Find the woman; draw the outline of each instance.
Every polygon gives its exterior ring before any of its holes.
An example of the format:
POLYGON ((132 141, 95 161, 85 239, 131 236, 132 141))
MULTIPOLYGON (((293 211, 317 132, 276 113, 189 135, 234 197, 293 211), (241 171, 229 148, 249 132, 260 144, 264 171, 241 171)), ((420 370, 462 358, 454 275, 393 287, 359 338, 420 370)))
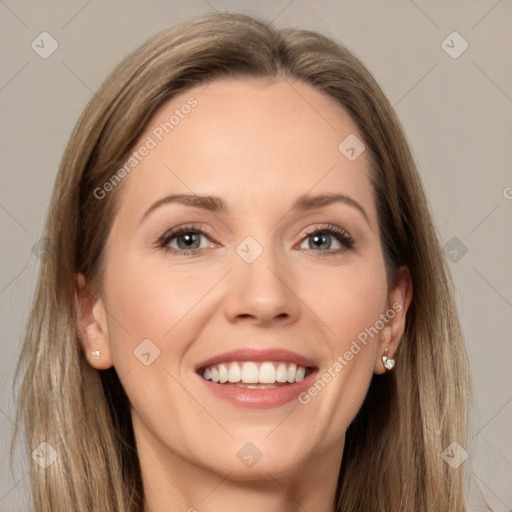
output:
POLYGON ((416 169, 396 115, 372 76, 346 49, 318 34, 290 29, 278 31, 262 21, 241 14, 219 13, 172 29, 150 40, 117 67, 87 106, 73 133, 59 169, 46 226, 46 246, 20 364, 23 379, 19 407, 32 455, 32 488, 37 511, 265 510, 270 511, 466 511, 464 463, 455 468, 441 455, 453 442, 465 446, 468 384, 466 355, 447 270, 416 169))

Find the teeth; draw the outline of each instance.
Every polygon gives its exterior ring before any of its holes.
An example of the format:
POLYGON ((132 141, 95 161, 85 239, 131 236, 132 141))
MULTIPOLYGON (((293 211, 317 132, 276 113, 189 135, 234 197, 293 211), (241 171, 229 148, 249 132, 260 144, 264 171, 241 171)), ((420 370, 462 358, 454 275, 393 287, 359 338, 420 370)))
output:
MULTIPOLYGON (((240 365, 237 363, 232 363, 229 367, 228 376, 229 376, 228 380, 232 383, 240 382, 242 378, 242 373, 240 365)), ((206 372, 209 370, 207 368, 204 373, 204 378, 208 380, 209 377, 206 376, 206 372)))
POLYGON ((277 368, 276 373, 276 380, 277 382, 282 383, 287 382, 287 377, 288 373, 287 369, 286 364, 282 363, 280 363, 277 368))
POLYGON ((280 387, 274 384, 247 384, 240 382, 236 384, 238 388, 239 387, 250 389, 266 389, 276 388, 280 387))
POLYGON ((296 371, 296 364, 293 363, 288 366, 287 377, 287 379, 289 383, 293 383, 295 381, 296 371))
POLYGON ((276 387, 278 386, 269 386, 276 383, 291 383, 300 382, 305 378, 307 370, 306 367, 298 366, 294 363, 274 362, 263 362, 259 364, 249 361, 244 362, 233 362, 216 365, 206 368, 203 372, 203 378, 214 382, 223 384, 227 382, 232 383, 257 384, 268 385, 266 386, 243 386, 251 389, 254 388, 258 389, 266 387, 276 387))
POLYGON ((270 384, 275 383, 276 379, 276 370, 273 363, 269 362, 265 362, 260 366, 259 373, 259 383, 266 384, 270 384))
POLYGON ((228 371, 227 367, 223 364, 219 364, 218 367, 219 375, 219 379, 220 383, 224 383, 228 381, 228 371))
POLYGON ((259 382, 258 377, 259 379, 259 375, 258 366, 253 362, 244 362, 242 366, 242 376, 241 380, 245 383, 250 383, 254 384, 259 382))

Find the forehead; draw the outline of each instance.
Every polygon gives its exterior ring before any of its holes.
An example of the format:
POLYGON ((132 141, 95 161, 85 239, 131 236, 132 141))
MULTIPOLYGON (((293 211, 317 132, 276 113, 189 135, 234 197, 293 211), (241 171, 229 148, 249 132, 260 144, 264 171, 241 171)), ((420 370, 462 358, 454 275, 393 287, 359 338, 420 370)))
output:
POLYGON ((150 147, 140 159, 123 184, 120 209, 127 206, 132 214, 145 207, 150 199, 157 199, 166 193, 192 193, 222 196, 228 204, 249 210, 264 207, 276 211, 276 201, 287 204, 306 192, 319 193, 339 192, 357 197, 358 202, 365 203, 370 216, 375 215, 373 204, 367 157, 364 151, 352 162, 343 151, 343 142, 361 140, 357 128, 346 111, 325 94, 302 82, 282 78, 270 81, 247 78, 231 78, 218 80, 185 91, 163 105, 156 113, 135 145, 134 152, 145 146, 150 147))

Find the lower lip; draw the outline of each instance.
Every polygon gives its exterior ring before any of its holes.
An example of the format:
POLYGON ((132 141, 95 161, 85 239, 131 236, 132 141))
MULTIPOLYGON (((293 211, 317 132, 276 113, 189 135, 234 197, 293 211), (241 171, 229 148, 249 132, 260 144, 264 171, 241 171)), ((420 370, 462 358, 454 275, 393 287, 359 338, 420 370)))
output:
POLYGON ((241 387, 231 384, 219 384, 205 379, 199 375, 198 376, 205 385, 209 391, 219 398, 239 407, 262 409, 274 408, 282 406, 292 401, 298 400, 298 396, 311 386, 317 371, 312 371, 305 379, 298 383, 289 384, 281 387, 261 389, 250 389, 241 387))

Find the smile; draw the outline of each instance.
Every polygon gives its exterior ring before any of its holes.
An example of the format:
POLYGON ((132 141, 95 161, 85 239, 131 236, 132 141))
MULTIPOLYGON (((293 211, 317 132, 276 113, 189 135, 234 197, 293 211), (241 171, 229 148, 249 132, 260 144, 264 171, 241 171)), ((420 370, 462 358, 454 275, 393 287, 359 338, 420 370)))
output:
POLYGON ((312 369, 308 367, 298 365, 292 362, 270 361, 257 362, 249 361, 233 361, 209 366, 200 370, 199 373, 206 380, 222 384, 237 384, 241 387, 246 387, 256 389, 267 387, 276 387, 289 384, 302 382, 312 369))
POLYGON ((219 354, 202 361, 196 365, 195 372, 202 383, 206 391, 214 397, 237 407, 257 409, 268 409, 283 406, 290 403, 297 402, 298 395, 306 390, 312 383, 318 370, 318 362, 304 355, 281 348, 271 348, 261 349, 246 347, 219 354))

